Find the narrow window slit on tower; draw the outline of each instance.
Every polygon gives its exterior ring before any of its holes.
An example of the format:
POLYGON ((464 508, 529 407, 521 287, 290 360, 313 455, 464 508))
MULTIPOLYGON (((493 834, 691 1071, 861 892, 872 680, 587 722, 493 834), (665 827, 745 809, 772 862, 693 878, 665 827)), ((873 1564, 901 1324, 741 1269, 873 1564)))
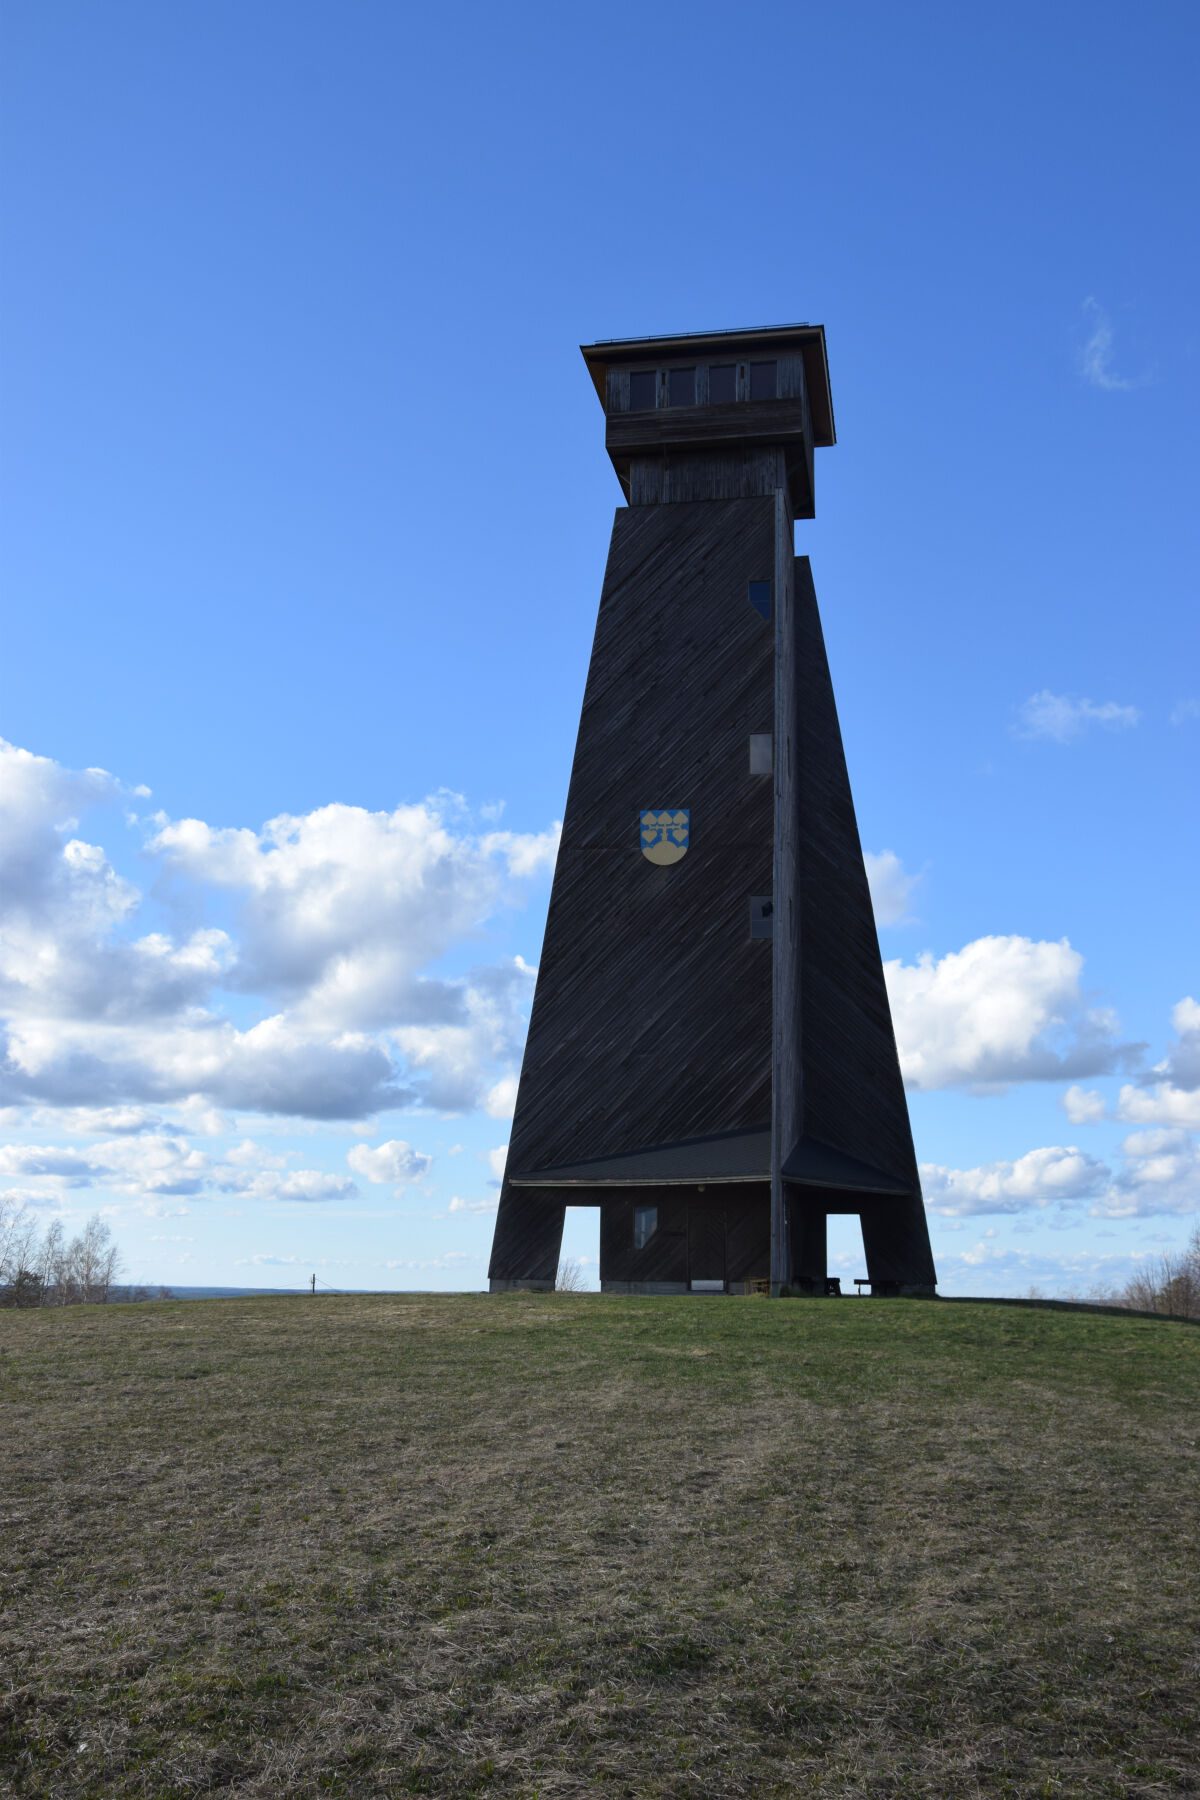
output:
POLYGON ((750 603, 763 619, 769 622, 771 618, 771 583, 767 581, 749 581, 748 586, 748 598, 750 603))
POLYGON ((657 1228, 657 1207, 642 1205, 634 1208, 633 1233, 635 1251, 643 1249, 653 1236, 657 1228))
POLYGON ((636 370, 630 373, 629 384, 630 393, 629 405, 630 411, 653 410, 656 404, 657 371, 636 370))
POLYGON ((771 939, 773 935, 773 899, 769 896, 757 896, 750 899, 750 939, 771 939))
POLYGON ((750 734, 749 741, 750 773, 754 775, 770 775, 773 771, 772 734, 750 734))

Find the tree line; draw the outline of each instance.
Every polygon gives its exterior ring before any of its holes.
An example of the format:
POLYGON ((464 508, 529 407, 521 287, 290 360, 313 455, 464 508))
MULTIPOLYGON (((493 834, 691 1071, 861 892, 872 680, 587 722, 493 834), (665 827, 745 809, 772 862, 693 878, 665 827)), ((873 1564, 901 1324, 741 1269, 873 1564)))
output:
POLYGON ((1200 1226, 1196 1226, 1188 1243, 1180 1252, 1163 1255, 1139 1271, 1119 1294, 1117 1303, 1135 1310, 1160 1313, 1191 1319, 1200 1319, 1200 1226))
POLYGON ((36 1214, 28 1207, 0 1194, 0 1307, 26 1307, 89 1304, 149 1297, 146 1290, 120 1287, 121 1257, 110 1230, 98 1214, 92 1216, 76 1236, 68 1239, 60 1220, 54 1219, 41 1231, 36 1214))

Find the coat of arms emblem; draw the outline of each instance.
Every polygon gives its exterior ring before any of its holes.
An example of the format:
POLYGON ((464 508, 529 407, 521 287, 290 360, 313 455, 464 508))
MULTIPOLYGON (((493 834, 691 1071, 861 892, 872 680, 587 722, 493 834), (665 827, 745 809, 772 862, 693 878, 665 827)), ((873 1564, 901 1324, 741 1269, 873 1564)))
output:
POLYGON ((640 812, 640 843, 644 856, 654 864, 667 865, 680 861, 688 851, 690 834, 690 809, 647 809, 640 812))

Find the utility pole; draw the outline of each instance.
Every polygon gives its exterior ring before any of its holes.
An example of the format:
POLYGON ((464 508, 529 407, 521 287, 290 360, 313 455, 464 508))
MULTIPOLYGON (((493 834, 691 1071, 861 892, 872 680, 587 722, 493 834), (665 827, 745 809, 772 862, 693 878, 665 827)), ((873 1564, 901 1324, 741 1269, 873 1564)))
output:
POLYGON ((314 1272, 310 1279, 311 1292, 315 1298, 316 1281, 317 1279, 314 1272))

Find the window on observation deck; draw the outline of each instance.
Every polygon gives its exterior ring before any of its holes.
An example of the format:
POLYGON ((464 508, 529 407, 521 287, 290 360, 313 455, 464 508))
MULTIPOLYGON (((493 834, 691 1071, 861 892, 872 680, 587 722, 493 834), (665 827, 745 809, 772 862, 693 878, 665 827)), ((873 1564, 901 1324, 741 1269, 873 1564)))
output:
POLYGON ((696 391, 696 371, 694 366, 689 368, 671 369, 668 373, 668 402, 671 407, 690 406, 695 405, 696 391))
POLYGON ((725 404, 735 402, 737 395, 737 364, 712 366, 709 371, 709 404, 725 404))
POLYGON ((750 363, 750 397, 751 401, 775 399, 777 395, 777 363, 773 361, 766 362, 750 363))
POLYGON ((653 370, 636 370, 630 373, 629 384, 629 407, 631 411, 652 410, 656 407, 657 385, 657 372, 653 370))

